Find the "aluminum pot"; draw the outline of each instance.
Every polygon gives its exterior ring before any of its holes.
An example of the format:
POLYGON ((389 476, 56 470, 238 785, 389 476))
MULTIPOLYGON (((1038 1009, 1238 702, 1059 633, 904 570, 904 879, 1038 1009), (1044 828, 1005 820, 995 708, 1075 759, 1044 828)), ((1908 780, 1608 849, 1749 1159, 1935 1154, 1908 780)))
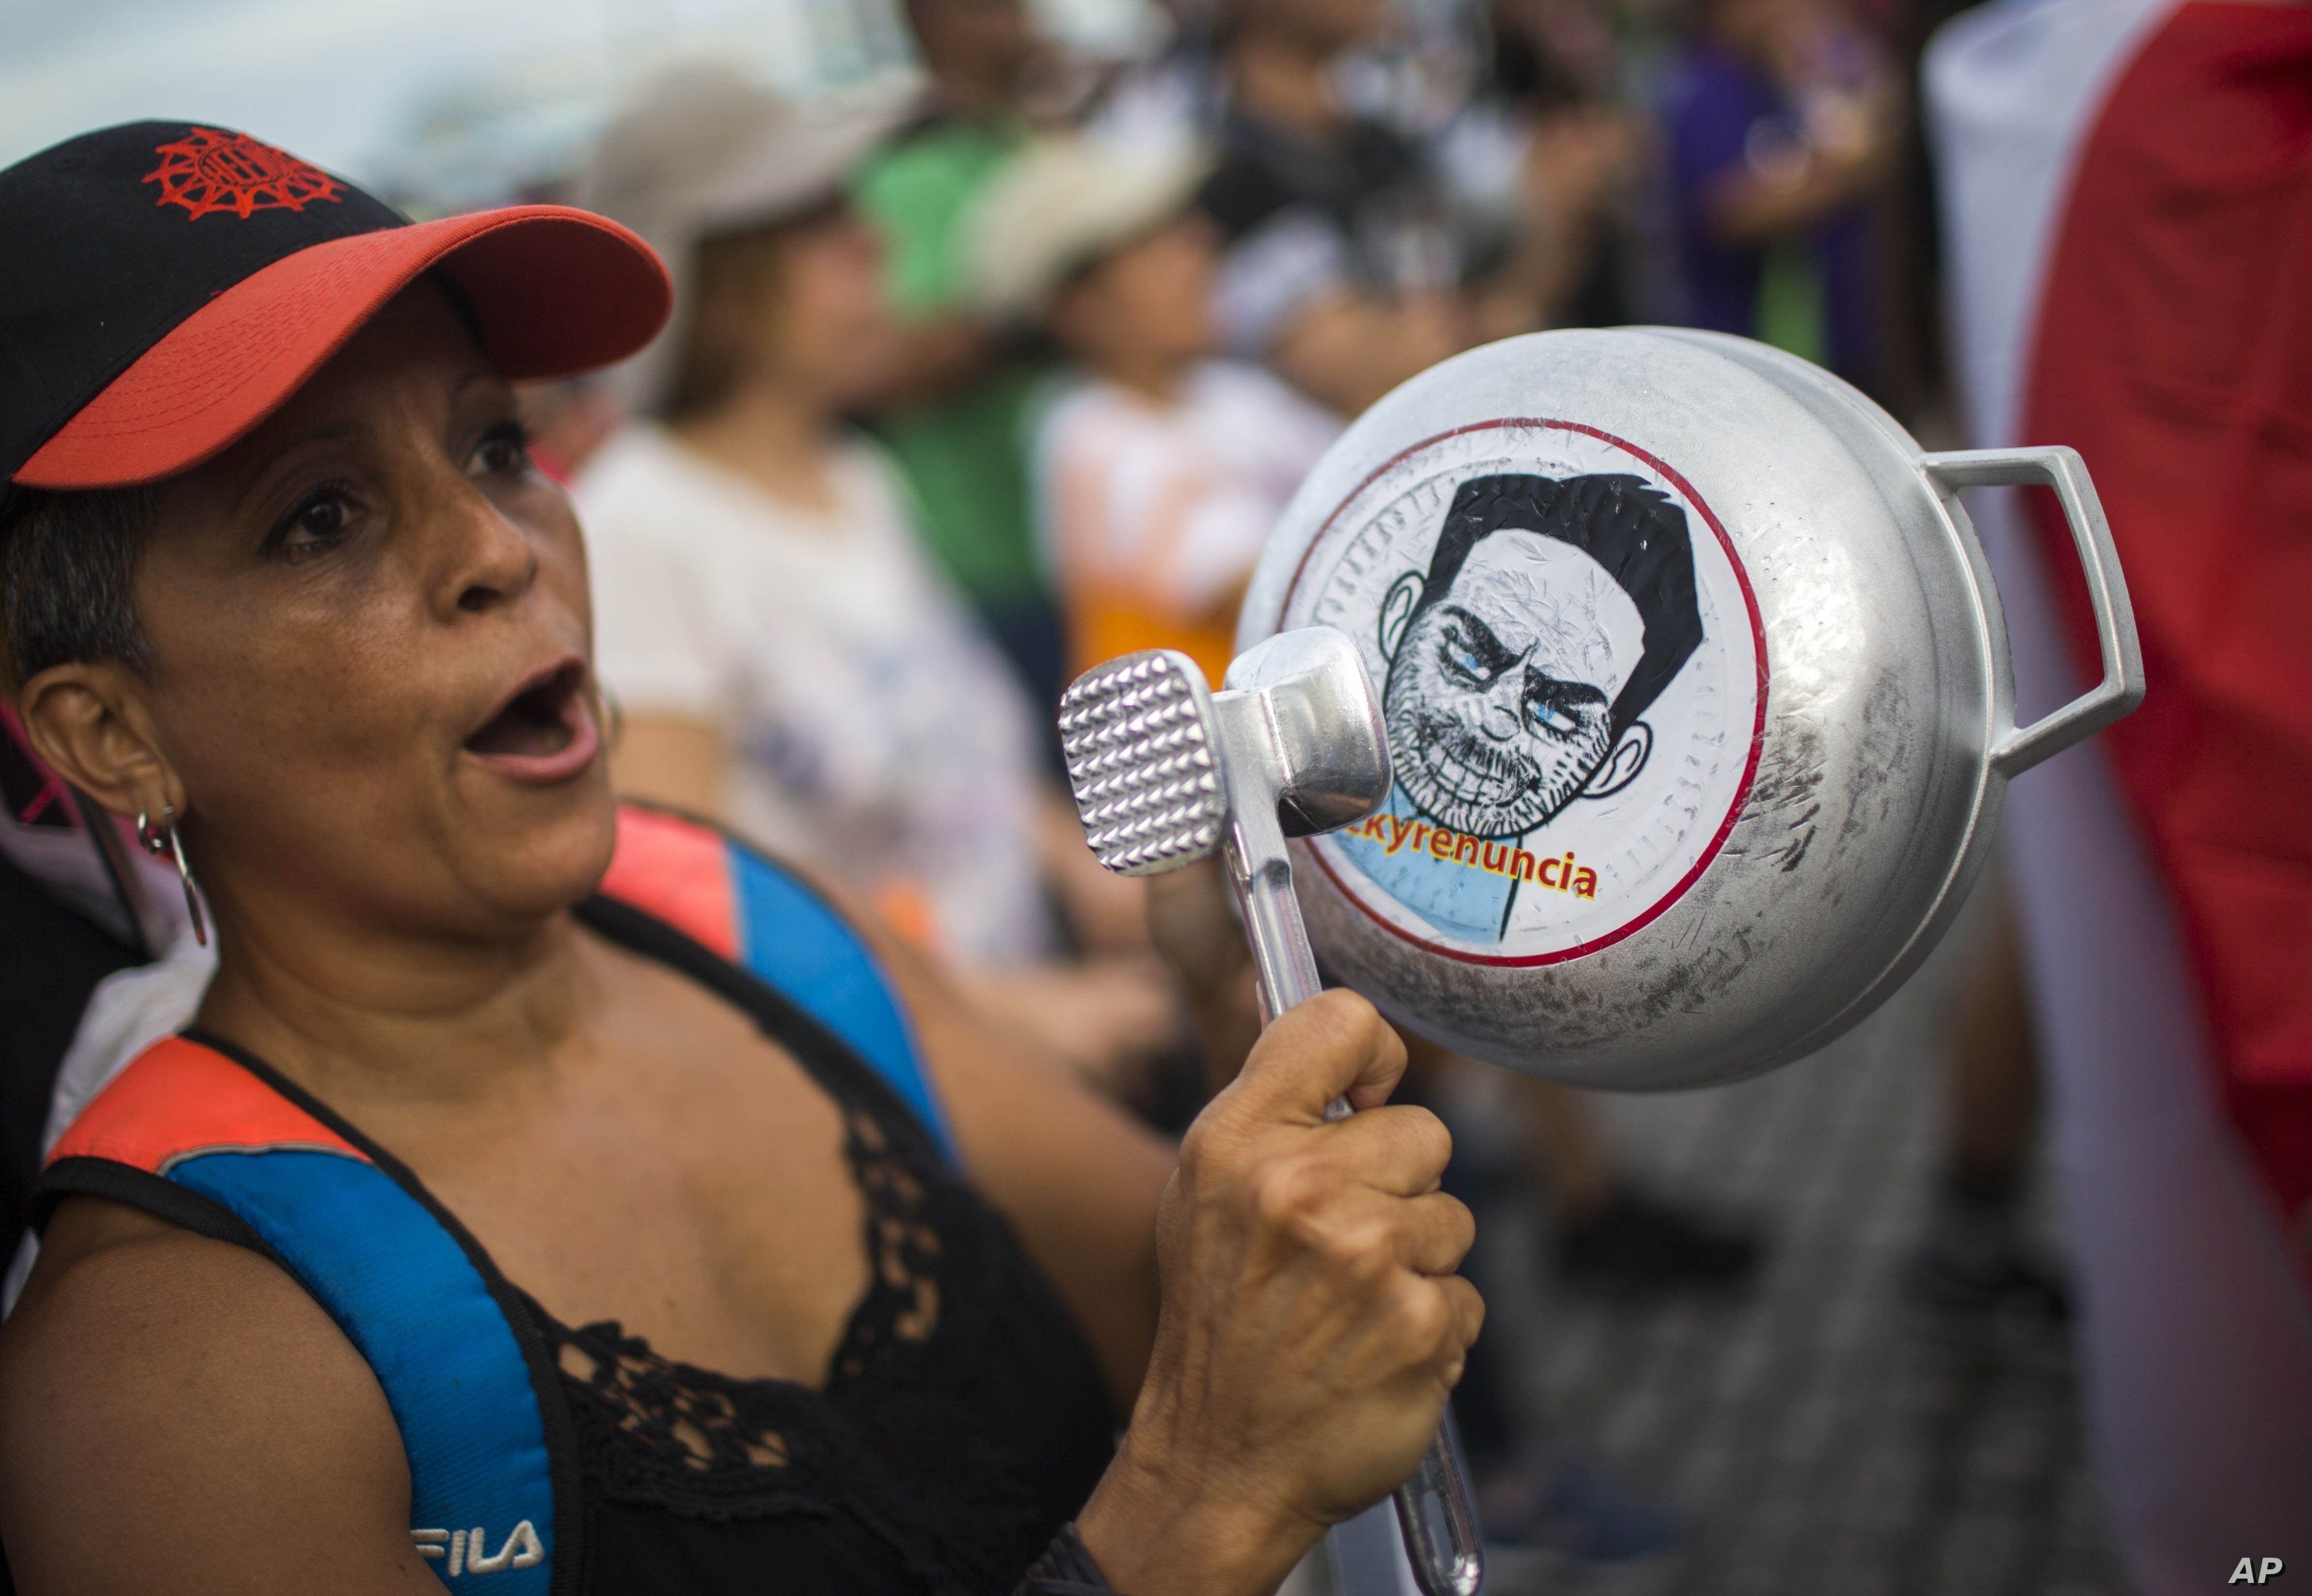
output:
POLYGON ((2007 780, 2127 712, 2143 691, 2132 619, 2107 527, 2078 455, 2060 447, 1930 455, 1861 392, 1810 364, 1750 341, 1677 328, 1539 333, 1448 360, 1386 397, 1347 431, 1297 493, 1265 550, 1243 606, 1239 649, 1292 627, 1332 625, 1354 639, 1382 695, 1397 781, 1382 810, 1342 832, 1294 843, 1299 896, 1321 964, 1408 1028, 1467 1055, 1583 1086, 1651 1090, 1733 1080, 1813 1051, 1863 1017, 1919 965, 1955 914, 1985 859, 2007 780), (2091 693, 2019 729, 2000 599, 1957 489, 2017 482, 2052 486, 2067 516, 2094 606, 2104 676, 2091 693))

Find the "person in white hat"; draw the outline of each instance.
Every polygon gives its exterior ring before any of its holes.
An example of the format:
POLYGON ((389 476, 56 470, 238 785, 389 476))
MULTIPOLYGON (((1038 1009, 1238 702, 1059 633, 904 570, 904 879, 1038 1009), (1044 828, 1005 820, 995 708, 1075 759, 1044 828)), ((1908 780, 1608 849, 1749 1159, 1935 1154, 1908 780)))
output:
POLYGON ((917 544, 907 493, 885 457, 845 421, 894 376, 900 335, 882 284, 880 242, 843 195, 854 169, 905 115, 905 104, 793 107, 721 69, 694 68, 660 81, 608 130, 586 178, 584 199, 646 236, 668 260, 678 288, 673 325, 619 376, 639 420, 589 459, 575 489, 593 553, 598 667, 625 713, 614 768, 623 791, 714 817, 832 872, 914 940, 959 970, 990 1011, 1097 1076, 1109 1077, 1174 1040, 1171 990, 1144 948, 1136 893, 1097 870, 1073 816, 1040 770, 1033 711, 1006 666, 917 544), (1119 950, 1086 965, 1055 963, 1060 932, 1047 906, 1056 886, 1082 942, 1119 950))
POLYGON ((972 217, 974 291, 991 316, 1040 325, 1079 365, 1037 426, 1033 455, 1040 532, 1063 595, 1076 670, 1133 650, 1165 646, 1190 654, 1216 685, 1230 658, 1237 606, 1268 531, 1295 487, 1339 431, 1333 418, 1255 366, 1215 360, 1211 298, 1218 239, 1191 202, 1205 161, 1185 144, 1132 153, 1090 139, 1050 138, 1025 151, 991 186, 972 217))

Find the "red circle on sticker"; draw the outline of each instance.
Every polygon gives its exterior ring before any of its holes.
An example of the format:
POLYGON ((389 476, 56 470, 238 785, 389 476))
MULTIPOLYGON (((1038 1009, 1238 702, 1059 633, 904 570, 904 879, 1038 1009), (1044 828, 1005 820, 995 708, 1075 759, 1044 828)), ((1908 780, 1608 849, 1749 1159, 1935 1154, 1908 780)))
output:
MULTIPOLYGON (((1325 876, 1363 915, 1404 942, 1458 962, 1519 968, 1574 960, 1633 936, 1685 894, 1718 855, 1747 799, 1763 746, 1767 688, 1765 635, 1748 576, 1722 523, 1681 474, 1651 452, 1583 423, 1516 416, 1456 428, 1402 449, 1349 493, 1312 538, 1286 589, 1279 628, 1329 624, 1357 641, 1382 694, 1400 781, 1384 808, 1360 824, 1311 841, 1311 854, 1325 876), (1590 497, 1641 501, 1653 535, 1684 545, 1699 636, 1668 675, 1645 686, 1639 711, 1589 746, 1606 764, 1565 763, 1572 755, 1543 747, 1540 733, 1578 717, 1582 699, 1604 704, 1631 678, 1627 641, 1653 591, 1569 599, 1568 580, 1596 594, 1620 581, 1614 569, 1555 546, 1564 533, 1494 511, 1488 525, 1539 535, 1496 573, 1530 601, 1488 631, 1484 603, 1452 604, 1463 577, 1432 599, 1430 583, 1443 583, 1443 524, 1463 515, 1461 489, 1518 483, 1547 497, 1586 483, 1590 497), (1508 762, 1454 728, 1441 695, 1469 694, 1458 710, 1476 726, 1477 676, 1455 685, 1451 658, 1470 638, 1443 649, 1441 671, 1408 594, 1460 633, 1482 633, 1470 658, 1530 654, 1537 697, 1532 772, 1557 756, 1555 784, 1504 775, 1508 762), (1562 637, 1543 640, 1575 610, 1592 620, 1589 660, 1608 660, 1600 691, 1586 688, 1562 637), (1554 792, 1521 813, 1500 794, 1554 792), (1425 724, 1439 739, 1425 756, 1419 740, 1425 724)), ((1476 571, 1466 535, 1451 570, 1476 571)))

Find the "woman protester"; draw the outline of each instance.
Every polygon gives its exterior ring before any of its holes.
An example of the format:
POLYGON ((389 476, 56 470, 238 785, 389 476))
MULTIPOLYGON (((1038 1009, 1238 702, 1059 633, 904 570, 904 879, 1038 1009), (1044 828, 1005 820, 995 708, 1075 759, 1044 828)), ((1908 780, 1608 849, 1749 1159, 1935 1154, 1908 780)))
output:
POLYGON ((667 315, 665 273, 636 237, 589 214, 537 205, 412 225, 356 188, 240 133, 149 122, 85 135, 0 172, 0 554, 9 688, 37 752, 197 883, 220 964, 192 1027, 130 1061, 49 1150, 38 1263, 0 1341, 0 1537, 22 1592, 992 1592, 1112 1587, 1143 1596, 1268 1592, 1323 1530, 1402 1479, 1423 1450, 1483 1311, 1455 1269, 1471 1236, 1467 1211, 1436 1190, 1447 1138, 1420 1110, 1381 1106, 1404 1062, 1395 1036, 1354 995, 1333 992, 1278 1021, 1172 1156, 1085 1091, 1024 1061, 904 945, 792 869, 670 814, 618 810, 606 772, 584 549, 567 500, 528 463, 510 379, 564 376, 630 354, 667 315), (1372 1112, 1327 1124, 1324 1104, 1342 1090, 1372 1112))

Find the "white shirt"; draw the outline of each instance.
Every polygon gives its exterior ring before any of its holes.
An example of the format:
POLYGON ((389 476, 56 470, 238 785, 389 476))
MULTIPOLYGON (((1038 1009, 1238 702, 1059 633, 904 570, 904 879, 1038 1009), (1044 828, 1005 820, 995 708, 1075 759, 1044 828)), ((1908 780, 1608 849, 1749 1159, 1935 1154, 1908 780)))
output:
POLYGON ((823 513, 786 505, 651 426, 631 426, 590 460, 574 487, 591 557, 597 670, 625 711, 686 717, 722 728, 731 755, 730 817, 742 832, 845 881, 950 958, 966 966, 1014 964, 1039 956, 1050 940, 1035 845, 1038 759, 1029 705, 1008 669, 915 544, 895 471, 863 440, 845 444, 835 474, 838 508, 823 513))
POLYGON ((1184 618, 1204 613, 1248 576, 1279 516, 1303 478, 1341 430, 1338 421, 1257 366, 1217 360, 1197 368, 1169 406, 1105 379, 1087 379, 1053 404, 1037 434, 1035 475, 1040 525, 1047 555, 1065 586, 1130 590, 1153 611, 1184 618))

